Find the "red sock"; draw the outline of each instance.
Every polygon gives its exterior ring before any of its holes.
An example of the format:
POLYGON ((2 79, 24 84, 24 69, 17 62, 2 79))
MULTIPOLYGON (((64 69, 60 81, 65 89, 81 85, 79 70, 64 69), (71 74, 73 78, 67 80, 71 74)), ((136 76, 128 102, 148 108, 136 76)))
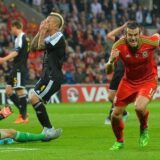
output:
POLYGON ((119 142, 123 142, 124 140, 123 139, 123 135, 124 123, 122 119, 123 118, 119 119, 114 117, 112 117, 111 126, 112 124, 112 129, 116 137, 118 143, 119 142))
POLYGON ((147 111, 145 113, 138 111, 140 112, 136 111, 136 113, 140 123, 140 131, 142 131, 146 128, 148 128, 148 121, 149 111, 145 110, 147 111))

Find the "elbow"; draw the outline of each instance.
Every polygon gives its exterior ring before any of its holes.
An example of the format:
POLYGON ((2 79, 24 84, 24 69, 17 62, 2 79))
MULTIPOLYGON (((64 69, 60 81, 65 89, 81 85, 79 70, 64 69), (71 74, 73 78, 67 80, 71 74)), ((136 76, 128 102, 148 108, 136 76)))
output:
POLYGON ((36 51, 36 47, 32 42, 30 46, 30 51, 36 51))
POLYGON ((30 47, 30 51, 34 51, 33 52, 38 50, 38 44, 32 43, 31 43, 30 47))
POLYGON ((107 34, 106 37, 108 39, 110 39, 111 35, 110 37, 110 34, 107 34))
POLYGON ((45 46, 43 44, 39 44, 41 45, 38 45, 36 50, 43 51, 41 50, 45 50, 45 46))
POLYGON ((30 47, 30 51, 34 52, 35 51, 37 50, 33 47, 30 47))
POLYGON ((110 35, 111 34, 107 34, 106 38, 111 41, 115 41, 115 37, 110 35))
POLYGON ((106 74, 110 74, 114 71, 111 70, 106 70, 106 74))
POLYGON ((113 71, 113 65, 111 64, 107 64, 106 67, 106 72, 107 74, 111 74, 113 71))

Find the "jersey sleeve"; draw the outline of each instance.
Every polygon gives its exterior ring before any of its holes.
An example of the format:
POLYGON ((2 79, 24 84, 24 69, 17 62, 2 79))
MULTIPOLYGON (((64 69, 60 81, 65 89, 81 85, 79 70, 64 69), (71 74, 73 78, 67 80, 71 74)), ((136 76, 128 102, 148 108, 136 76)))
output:
POLYGON ((158 47, 159 47, 160 43, 160 35, 157 33, 153 35, 152 34, 151 39, 155 42, 155 46, 158 47))
POLYGON ((51 49, 51 50, 57 47, 58 47, 59 43, 58 43, 63 36, 64 35, 60 32, 56 32, 58 33, 53 34, 55 35, 49 36, 46 38, 45 39, 45 45, 47 49, 51 49))
POLYGON ((157 33, 151 36, 145 37, 143 39, 143 43, 145 43, 149 45, 150 46, 152 46, 152 48, 156 48, 160 46, 160 35, 157 33))
POLYGON ((125 43, 124 39, 122 38, 120 39, 113 44, 112 49, 112 50, 117 49, 119 50, 119 56, 116 58, 115 63, 115 65, 120 58, 121 56, 121 45, 125 43))
POLYGON ((18 37, 15 41, 15 46, 13 50, 13 51, 17 51, 15 52, 19 53, 23 46, 24 40, 24 36, 20 36, 22 37, 18 37))

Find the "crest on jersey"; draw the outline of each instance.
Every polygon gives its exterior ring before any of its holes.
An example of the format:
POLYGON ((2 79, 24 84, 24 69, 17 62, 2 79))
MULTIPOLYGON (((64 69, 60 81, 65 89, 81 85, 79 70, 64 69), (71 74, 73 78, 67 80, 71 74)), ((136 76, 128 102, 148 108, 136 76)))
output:
POLYGON ((145 50, 142 54, 143 59, 144 58, 148 57, 148 52, 146 51, 145 50))

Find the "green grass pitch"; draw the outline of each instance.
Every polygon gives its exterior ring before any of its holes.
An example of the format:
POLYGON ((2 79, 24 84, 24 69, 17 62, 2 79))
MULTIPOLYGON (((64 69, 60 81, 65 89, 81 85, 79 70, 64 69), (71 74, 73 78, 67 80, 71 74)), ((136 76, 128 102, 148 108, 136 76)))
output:
MULTIPOLYGON (((125 145, 124 149, 115 152, 109 150, 115 140, 110 126, 104 125, 104 121, 109 109, 110 103, 94 103, 72 104, 51 104, 47 105, 47 109, 52 122, 56 128, 60 127, 63 128, 63 134, 59 139, 48 142, 40 142, 18 143, 13 144, 9 145, 0 145, 0 160, 66 160, 160 160, 160 102, 154 100, 148 107, 150 111, 149 122, 149 126, 150 140, 149 145, 145 148, 140 148, 138 143, 139 133, 139 126, 138 121, 135 114, 133 105, 128 106, 128 110, 130 114, 129 118, 125 126, 125 145)), ((13 128, 22 131, 27 131, 35 133, 41 132, 41 127, 37 119, 33 109, 30 104, 28 106, 29 118, 30 120, 28 124, 13 124, 13 122, 16 118, 17 114, 17 111, 14 107, 14 114, 2 121, 0 123, 1 128, 13 128)))

